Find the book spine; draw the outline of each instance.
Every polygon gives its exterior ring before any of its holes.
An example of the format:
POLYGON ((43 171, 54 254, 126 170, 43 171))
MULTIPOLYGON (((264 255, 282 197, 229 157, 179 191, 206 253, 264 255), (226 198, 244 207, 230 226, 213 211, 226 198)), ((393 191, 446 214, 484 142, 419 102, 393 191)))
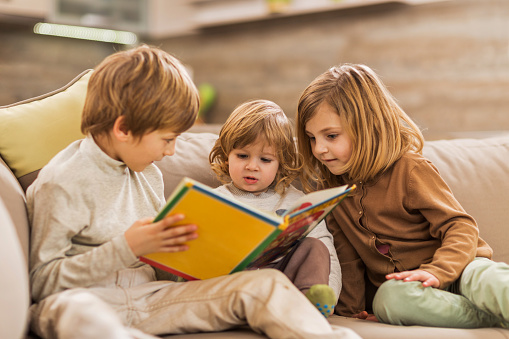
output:
POLYGON ((193 185, 193 183, 188 181, 189 182, 185 182, 185 183, 174 197, 170 197, 169 201, 171 201, 171 203, 167 204, 163 209, 156 217, 153 222, 157 222, 161 220, 167 216, 167 215, 193 185))
POLYGON ((193 276, 191 276, 182 272, 171 268, 156 261, 154 261, 145 257, 141 257, 138 259, 143 262, 167 272, 181 277, 189 281, 196 280, 201 280, 193 276))
POLYGON ((252 251, 247 255, 245 259, 240 262, 230 273, 231 274, 236 272, 243 271, 252 262, 260 256, 263 252, 277 237, 283 231, 279 228, 277 228, 268 236, 252 251))

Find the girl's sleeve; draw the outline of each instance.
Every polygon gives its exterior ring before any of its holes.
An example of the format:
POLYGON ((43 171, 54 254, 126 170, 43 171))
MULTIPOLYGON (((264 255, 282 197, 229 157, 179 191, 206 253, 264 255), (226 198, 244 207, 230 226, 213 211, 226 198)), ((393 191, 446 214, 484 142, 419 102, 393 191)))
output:
POLYGON ((90 213, 85 204, 79 197, 71 196, 61 188, 55 185, 46 184, 41 187, 28 198, 29 213, 32 225, 31 236, 30 273, 32 296, 36 302, 50 295, 70 288, 83 287, 88 287, 100 281, 117 270, 128 267, 138 260, 127 244, 123 233, 101 243, 86 252, 82 254, 71 253, 71 239, 87 227, 90 213))
POLYGON ((339 296, 341 289, 342 282, 341 275, 341 268, 338 259, 332 235, 327 228, 325 221, 322 221, 310 232, 308 236, 313 237, 323 242, 327 248, 329 252, 330 256, 330 264, 329 285, 334 291, 337 297, 339 296))
POLYGON ((429 272, 436 276, 440 282, 440 288, 445 288, 459 278, 462 271, 475 257, 477 250, 479 232, 475 220, 467 213, 456 199, 450 189, 431 162, 425 161, 416 166, 412 170, 408 186, 409 210, 418 210, 429 223, 430 236, 441 240, 441 245, 434 254, 431 262, 420 266, 420 268, 429 272))
POLYGON ((332 213, 326 219, 328 229, 331 231, 334 241, 334 245, 336 250, 341 268, 342 282, 342 287, 335 313, 345 316, 351 316, 359 313, 365 310, 365 266, 357 252, 348 240, 339 226, 332 213))

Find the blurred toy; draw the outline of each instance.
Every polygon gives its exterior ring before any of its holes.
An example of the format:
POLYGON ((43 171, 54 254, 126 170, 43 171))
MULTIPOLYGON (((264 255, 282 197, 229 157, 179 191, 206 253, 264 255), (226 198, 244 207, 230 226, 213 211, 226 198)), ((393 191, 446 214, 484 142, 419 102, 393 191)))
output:
POLYGON ((197 124, 201 124, 205 123, 205 117, 212 107, 216 100, 216 90, 211 84, 207 83, 201 83, 198 87, 200 102, 200 106, 198 115, 197 124))

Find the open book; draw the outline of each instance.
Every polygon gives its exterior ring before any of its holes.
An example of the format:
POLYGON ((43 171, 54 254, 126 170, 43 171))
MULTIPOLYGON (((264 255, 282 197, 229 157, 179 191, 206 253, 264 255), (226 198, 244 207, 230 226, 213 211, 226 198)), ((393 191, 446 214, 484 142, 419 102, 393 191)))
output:
POLYGON ((196 224, 198 228, 198 238, 189 242, 187 251, 172 253, 154 253, 140 257, 141 261, 189 280, 206 279, 229 274, 251 268, 260 268, 290 251, 293 245, 308 234, 345 196, 355 188, 345 186, 313 192, 301 197, 292 208, 288 210, 281 216, 261 211, 225 196, 209 187, 189 178, 184 178, 175 189, 165 206, 155 219, 154 223, 168 215, 180 213, 185 215, 185 219, 179 224, 196 224))

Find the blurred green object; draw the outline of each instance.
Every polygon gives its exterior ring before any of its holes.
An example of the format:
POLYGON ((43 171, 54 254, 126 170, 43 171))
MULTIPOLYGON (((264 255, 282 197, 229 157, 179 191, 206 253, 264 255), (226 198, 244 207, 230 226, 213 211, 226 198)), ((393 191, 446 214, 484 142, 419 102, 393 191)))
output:
POLYGON ((203 120, 204 117, 211 108, 215 102, 216 98, 216 90, 211 84, 207 83, 201 83, 198 87, 200 102, 200 106, 198 116, 199 119, 203 120))

